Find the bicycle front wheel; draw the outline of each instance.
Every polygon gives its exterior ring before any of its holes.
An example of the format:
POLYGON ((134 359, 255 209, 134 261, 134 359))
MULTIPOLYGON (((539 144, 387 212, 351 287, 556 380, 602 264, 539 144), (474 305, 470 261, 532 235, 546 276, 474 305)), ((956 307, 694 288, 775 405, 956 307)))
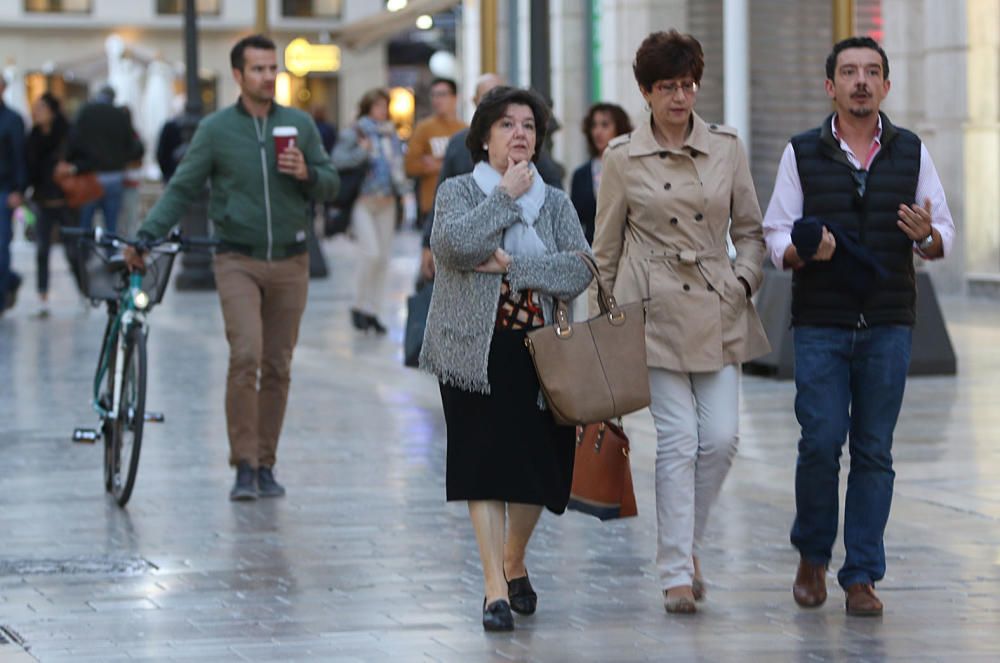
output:
POLYGON ((146 338, 142 327, 133 327, 126 333, 122 367, 117 416, 113 424, 112 472, 111 491, 120 506, 125 506, 133 490, 138 467, 144 424, 147 371, 146 338))

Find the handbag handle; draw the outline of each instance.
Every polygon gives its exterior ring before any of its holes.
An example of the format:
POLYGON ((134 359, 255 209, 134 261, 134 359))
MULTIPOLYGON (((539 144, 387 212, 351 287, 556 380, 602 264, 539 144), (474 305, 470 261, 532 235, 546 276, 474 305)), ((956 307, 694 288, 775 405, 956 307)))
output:
MULTIPOLYGON (((583 261, 592 274, 598 289, 598 306, 602 315, 606 315, 611 323, 616 326, 625 322, 625 315, 618 306, 614 296, 607 292, 601 282, 598 268, 595 259, 588 253, 579 250, 576 255, 583 261)), ((569 311, 568 304, 561 299, 557 300, 555 328, 556 335, 561 338, 567 338, 572 335, 572 327, 569 321, 569 311)))

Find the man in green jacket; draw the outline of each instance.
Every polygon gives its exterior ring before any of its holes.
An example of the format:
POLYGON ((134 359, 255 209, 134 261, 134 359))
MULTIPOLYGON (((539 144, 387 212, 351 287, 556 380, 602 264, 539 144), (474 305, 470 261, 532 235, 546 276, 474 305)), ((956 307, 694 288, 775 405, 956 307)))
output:
MULTIPOLYGON (((239 500, 281 496, 286 490, 274 480, 273 468, 288 395, 291 360, 307 298, 308 266, 306 235, 311 200, 329 200, 335 196, 338 180, 311 117, 300 110, 283 107, 274 102, 277 56, 274 42, 260 34, 242 39, 231 51, 232 72, 241 92, 237 103, 203 119, 167 188, 142 225, 138 236, 150 239, 166 235, 210 180, 209 215, 220 243, 213 264, 230 350, 226 395, 226 412, 231 464, 236 467, 236 480, 229 498, 239 500), (298 130, 292 145, 276 155, 274 128, 298 130)), ((142 268, 142 255, 130 249, 125 256, 131 267, 142 268)))

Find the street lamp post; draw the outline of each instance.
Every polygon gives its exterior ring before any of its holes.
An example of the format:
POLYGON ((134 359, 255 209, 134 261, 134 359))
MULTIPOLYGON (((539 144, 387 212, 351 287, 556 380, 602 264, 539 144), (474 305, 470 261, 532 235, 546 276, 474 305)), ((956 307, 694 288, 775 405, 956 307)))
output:
MULTIPOLYGON (((198 72, 198 36, 195 0, 185 0, 184 22, 186 77, 186 99, 185 112, 181 120, 181 131, 185 146, 189 145, 203 113, 203 109, 198 72)), ((195 252, 184 252, 181 261, 181 271, 176 278, 176 287, 181 290, 209 290, 215 288, 214 276, 211 267, 211 257, 205 253, 195 252)), ((207 190, 203 190, 201 194, 191 202, 180 222, 182 233, 186 236, 203 237, 209 234, 207 211, 207 190)))

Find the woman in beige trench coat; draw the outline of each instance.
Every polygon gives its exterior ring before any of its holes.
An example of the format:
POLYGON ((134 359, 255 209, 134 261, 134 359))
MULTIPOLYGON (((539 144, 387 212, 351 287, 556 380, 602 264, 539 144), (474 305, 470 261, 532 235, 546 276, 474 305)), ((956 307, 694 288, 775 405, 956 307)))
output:
POLYGON ((740 364, 768 352, 768 342, 750 298, 760 285, 765 252, 759 207, 743 146, 732 128, 704 122, 693 109, 704 66, 703 50, 695 38, 672 31, 650 34, 638 49, 634 64, 635 78, 650 110, 633 133, 614 139, 607 149, 598 197, 594 249, 603 282, 620 302, 647 302, 646 340, 652 402, 650 408, 657 429, 656 486, 658 537, 657 565, 668 613, 694 613, 705 592, 697 557, 710 507, 718 495, 737 448, 740 364), (732 238, 737 258, 729 259, 726 237, 732 238))

